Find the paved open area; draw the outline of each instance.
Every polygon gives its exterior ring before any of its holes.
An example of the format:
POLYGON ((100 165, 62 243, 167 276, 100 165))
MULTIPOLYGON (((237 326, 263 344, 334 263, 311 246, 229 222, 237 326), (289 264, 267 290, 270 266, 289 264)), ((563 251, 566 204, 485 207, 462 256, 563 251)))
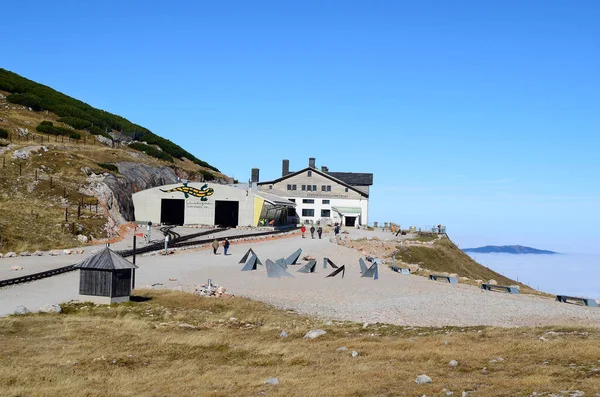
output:
MULTIPOLYGON (((224 286, 229 293, 258 300, 284 308, 329 319, 349 320, 372 323, 379 322, 415 326, 441 326, 448 325, 463 326, 486 325, 508 327, 550 325, 575 325, 598 326, 600 322, 600 309, 557 303, 552 299, 523 294, 517 295, 483 291, 472 285, 452 285, 413 275, 400 275, 382 266, 379 280, 360 277, 358 260, 362 255, 357 251, 331 242, 328 235, 321 240, 294 235, 286 238, 232 244, 229 255, 214 255, 210 249, 190 249, 166 256, 148 255, 139 256, 137 260, 136 287, 172 288, 193 292, 196 286, 212 279, 215 284, 224 286), (239 261, 249 247, 253 249, 262 261, 286 257, 298 248, 302 248, 302 257, 309 255, 317 259, 317 272, 312 274, 297 273, 298 265, 287 268, 294 277, 268 278, 264 265, 254 271, 241 273, 239 261), (325 278, 333 269, 323 269, 322 258, 327 257, 339 265, 346 265, 346 277, 325 278)), ((77 299, 79 276, 76 271, 46 279, 0 289, 0 315, 11 314, 18 305, 23 305, 33 311, 46 304, 63 302, 77 299)), ((379 234, 366 231, 350 230, 351 238, 371 237, 392 238, 391 234, 379 234)), ((31 258, 12 258, 19 261, 31 258)), ((2 266, 9 262, 2 260, 2 266)), ((36 258, 41 261, 49 258, 36 258)))

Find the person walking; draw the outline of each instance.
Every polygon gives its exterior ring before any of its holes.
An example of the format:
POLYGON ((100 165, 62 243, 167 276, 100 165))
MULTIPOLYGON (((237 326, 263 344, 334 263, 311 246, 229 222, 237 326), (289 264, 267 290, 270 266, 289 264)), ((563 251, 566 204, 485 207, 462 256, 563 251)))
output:
POLYGON ((310 231, 312 240, 313 238, 314 240, 314 234, 315 230, 314 226, 311 226, 310 231))
POLYGON ((301 228, 301 230, 300 228, 302 234, 302 238, 305 238, 306 227, 303 224, 301 228))
POLYGON ((224 255, 228 255, 228 251, 230 244, 229 240, 226 237, 223 243, 224 251, 224 255))
POLYGON ((322 234, 323 230, 321 226, 320 225, 317 229, 317 233, 320 240, 322 238, 322 234))
POLYGON ((335 236, 337 236, 340 232, 340 226, 336 224, 334 230, 335 236))
POLYGON ((218 239, 214 239, 213 243, 212 241, 213 252, 216 256, 217 252, 218 248, 219 248, 219 244, 217 240, 218 239))

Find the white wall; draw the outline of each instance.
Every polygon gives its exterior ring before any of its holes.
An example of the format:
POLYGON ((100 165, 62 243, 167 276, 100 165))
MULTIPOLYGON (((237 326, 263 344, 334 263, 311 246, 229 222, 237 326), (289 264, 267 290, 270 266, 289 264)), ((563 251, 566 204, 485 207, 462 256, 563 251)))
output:
MULTIPOLYGON (((254 195, 246 189, 242 189, 226 185, 215 184, 207 183, 208 187, 213 189, 214 193, 207 197, 207 201, 202 201, 199 197, 189 196, 186 200, 183 192, 163 192, 159 189, 168 190, 183 185, 180 183, 177 184, 167 185, 145 190, 133 194, 133 198, 135 218, 138 221, 150 221, 154 223, 160 223, 161 211, 161 199, 185 199, 184 220, 185 224, 190 225, 214 225, 215 213, 215 201, 239 201, 239 210, 238 225, 243 226, 253 225, 254 216, 254 195)), ((206 183, 198 182, 196 183, 188 183, 188 186, 200 189, 206 183)))
POLYGON ((309 198, 314 200, 314 204, 306 204, 301 201, 306 198, 288 196, 287 199, 296 199, 296 211, 302 223, 308 220, 315 222, 321 219, 321 210, 330 210, 330 215, 333 224, 334 222, 343 222, 338 213, 332 210, 332 207, 354 207, 361 208, 360 225, 367 225, 368 219, 368 199, 338 199, 324 198, 325 200, 329 200, 330 204, 322 204, 323 198, 309 198), (302 209, 314 209, 314 217, 310 217, 302 216, 302 209))

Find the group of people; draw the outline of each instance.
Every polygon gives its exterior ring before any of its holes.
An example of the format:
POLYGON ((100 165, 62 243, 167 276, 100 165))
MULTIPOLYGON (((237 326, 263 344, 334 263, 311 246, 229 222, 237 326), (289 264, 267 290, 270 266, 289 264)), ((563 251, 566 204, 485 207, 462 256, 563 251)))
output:
MULTIPOLYGON (((314 234, 316 230, 317 235, 320 240, 322 237, 323 230, 321 226, 318 226, 316 229, 312 224, 309 230, 311 235, 311 238, 315 238, 314 234)), ((306 226, 302 225, 301 228, 302 238, 305 238, 307 229, 306 226)), ((340 226, 336 223, 334 228, 334 232, 336 236, 339 234, 340 230, 340 226)))
MULTIPOLYGON (((222 243, 222 245, 224 249, 224 255, 226 255, 228 254, 228 250, 230 246, 230 242, 229 242, 228 238, 225 238, 222 243)), ((212 243, 213 252, 216 256, 217 255, 218 247, 219 249, 220 245, 217 239, 214 239, 212 243)))

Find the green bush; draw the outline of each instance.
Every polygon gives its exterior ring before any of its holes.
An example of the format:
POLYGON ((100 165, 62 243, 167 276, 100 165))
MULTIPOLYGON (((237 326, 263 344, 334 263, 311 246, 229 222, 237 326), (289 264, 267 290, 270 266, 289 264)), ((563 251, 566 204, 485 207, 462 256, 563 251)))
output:
POLYGON ((99 166, 107 170, 118 173, 118 168, 117 166, 113 164, 103 163, 97 163, 99 166))
POLYGON ((73 131, 71 131, 68 136, 72 139, 79 140, 81 139, 81 134, 77 132, 73 131))
POLYGON ((137 142, 134 143, 129 144, 129 148, 130 147, 139 151, 144 152, 148 155, 156 158, 170 162, 174 162, 173 158, 170 154, 163 152, 156 148, 152 146, 137 142))
POLYGON ((157 145, 163 150, 161 157, 169 156, 173 162, 172 157, 180 158, 184 157, 199 165, 219 172, 217 168, 199 159, 171 141, 156 135, 147 129, 131 122, 123 117, 98 109, 94 108, 86 103, 70 97, 51 88, 30 80, 4 69, 0 68, 0 89, 12 93, 7 96, 7 101, 30 107, 37 111, 45 109, 59 115, 61 121, 77 129, 88 129, 92 134, 107 136, 103 132, 105 128, 120 131, 126 135, 153 145, 157 145))
POLYGON ((46 125, 53 126, 53 122, 45 120, 44 120, 40 122, 40 125, 46 125))
POLYGON ((81 135, 67 128, 54 126, 52 122, 46 121, 42 121, 36 128, 37 131, 53 135, 66 136, 71 137, 72 133, 74 136, 71 138, 76 139, 80 139, 81 135), (73 137, 75 136, 80 136, 77 138, 73 137))
POLYGON ((68 117, 63 117, 57 120, 66 124, 67 124, 76 129, 81 130, 89 128, 92 126, 92 123, 86 120, 83 120, 75 117, 67 116, 68 117))
POLYGON ((213 173, 210 172, 205 170, 200 170, 200 172, 203 176, 205 181, 210 181, 216 179, 213 173))
POLYGON ((9 136, 9 134, 7 130, 2 128, 0 128, 0 138, 3 139, 7 139, 9 136))

